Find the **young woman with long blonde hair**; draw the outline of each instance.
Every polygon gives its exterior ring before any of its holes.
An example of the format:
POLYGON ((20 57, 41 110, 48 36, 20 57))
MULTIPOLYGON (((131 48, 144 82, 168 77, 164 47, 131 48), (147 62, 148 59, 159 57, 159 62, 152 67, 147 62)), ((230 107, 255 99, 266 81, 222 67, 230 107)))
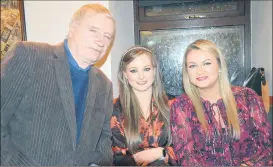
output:
POLYGON ((171 120, 170 120, 173 143, 173 147, 176 154, 179 165, 186 166, 238 166, 242 165, 259 166, 268 166, 272 165, 272 129, 267 119, 267 115, 260 97, 251 89, 238 86, 230 86, 226 64, 223 56, 219 48, 213 42, 206 40, 197 40, 189 45, 186 50, 184 56, 182 74, 185 93, 176 98, 171 107, 171 120))
POLYGON ((161 80, 161 75, 157 61, 150 49, 142 46, 134 46, 127 50, 121 59, 118 73, 119 91, 120 93, 119 98, 115 100, 113 115, 111 121, 111 127, 113 135, 113 143, 112 147, 114 154, 114 165, 131 165, 140 165, 144 166, 149 165, 153 166, 172 165, 176 165, 176 161, 172 146, 171 145, 171 139, 169 121, 169 110, 168 101, 161 80))

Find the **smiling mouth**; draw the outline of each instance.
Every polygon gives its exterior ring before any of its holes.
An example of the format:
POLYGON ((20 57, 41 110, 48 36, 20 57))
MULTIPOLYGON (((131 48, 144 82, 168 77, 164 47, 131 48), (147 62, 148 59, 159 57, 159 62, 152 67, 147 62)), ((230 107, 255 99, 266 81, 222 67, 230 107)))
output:
POLYGON ((201 77, 195 78, 199 81, 203 81, 207 79, 209 77, 206 76, 205 77, 201 77))
POLYGON ((141 82, 137 82, 138 85, 144 85, 148 82, 147 81, 143 81, 141 82))

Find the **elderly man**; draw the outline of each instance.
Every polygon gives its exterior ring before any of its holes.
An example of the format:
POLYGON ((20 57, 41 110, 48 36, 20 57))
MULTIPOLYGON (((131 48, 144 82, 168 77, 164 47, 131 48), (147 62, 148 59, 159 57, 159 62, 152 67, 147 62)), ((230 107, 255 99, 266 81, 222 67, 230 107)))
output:
POLYGON ((115 20, 106 8, 97 4, 90 4, 82 7, 73 15, 69 27, 69 32, 66 39, 61 43, 55 46, 44 43, 28 42, 18 42, 10 49, 1 65, 1 165, 10 166, 33 166, 78 165, 82 166, 89 165, 112 165, 112 160, 111 139, 110 120, 112 112, 112 84, 100 70, 92 65, 102 58, 110 50, 115 34, 115 20))

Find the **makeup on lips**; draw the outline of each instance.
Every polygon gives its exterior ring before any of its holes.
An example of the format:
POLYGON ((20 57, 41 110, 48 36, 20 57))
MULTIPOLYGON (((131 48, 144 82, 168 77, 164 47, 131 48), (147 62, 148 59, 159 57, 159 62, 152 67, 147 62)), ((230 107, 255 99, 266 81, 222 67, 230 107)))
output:
POLYGON ((201 81, 203 81, 207 79, 209 77, 205 76, 203 77, 197 77, 196 80, 201 81))

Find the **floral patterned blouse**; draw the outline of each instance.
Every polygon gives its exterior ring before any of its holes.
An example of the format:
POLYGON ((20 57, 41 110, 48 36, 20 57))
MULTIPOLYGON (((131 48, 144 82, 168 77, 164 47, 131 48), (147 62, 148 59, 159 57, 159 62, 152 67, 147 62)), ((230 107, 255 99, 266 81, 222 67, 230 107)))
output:
MULTIPOLYGON (((177 164, 175 155, 171 146, 165 146, 168 142, 168 138, 165 132, 164 122, 159 120, 159 116, 158 111, 154 105, 154 109, 150 116, 148 120, 145 120, 142 116, 140 119, 140 134, 142 141, 139 145, 138 151, 142 151, 151 148, 164 147, 166 151, 166 157, 162 160, 165 165, 175 165, 177 164), (151 126, 150 122, 154 122, 151 126)), ((113 114, 111 120, 111 128, 113 136, 112 141, 113 139, 112 149, 114 153, 114 165, 120 164, 116 161, 121 161, 125 158, 132 157, 132 155, 129 151, 126 143, 126 139, 124 131, 124 120, 120 102, 117 98, 114 102, 114 109, 113 114)), ((152 163, 147 165, 154 165, 152 166, 162 165, 162 162, 152 163)), ((128 165, 123 163, 123 166, 128 165)))
POLYGON ((205 117, 208 122, 208 128, 211 133, 206 135, 199 122, 196 114, 193 109, 193 105, 189 98, 184 93, 180 96, 172 103, 171 110, 171 129, 173 140, 173 146, 179 165, 186 166, 239 166, 243 164, 251 166, 268 166, 272 165, 272 128, 267 119, 267 116, 261 98, 252 89, 235 86, 232 89, 235 99, 237 103, 238 115, 240 122, 240 140, 232 139, 226 130, 220 127, 213 115, 212 106, 217 105, 217 106, 227 128, 227 117, 222 99, 219 99, 216 104, 212 104, 208 101, 202 99, 204 109, 205 117))

